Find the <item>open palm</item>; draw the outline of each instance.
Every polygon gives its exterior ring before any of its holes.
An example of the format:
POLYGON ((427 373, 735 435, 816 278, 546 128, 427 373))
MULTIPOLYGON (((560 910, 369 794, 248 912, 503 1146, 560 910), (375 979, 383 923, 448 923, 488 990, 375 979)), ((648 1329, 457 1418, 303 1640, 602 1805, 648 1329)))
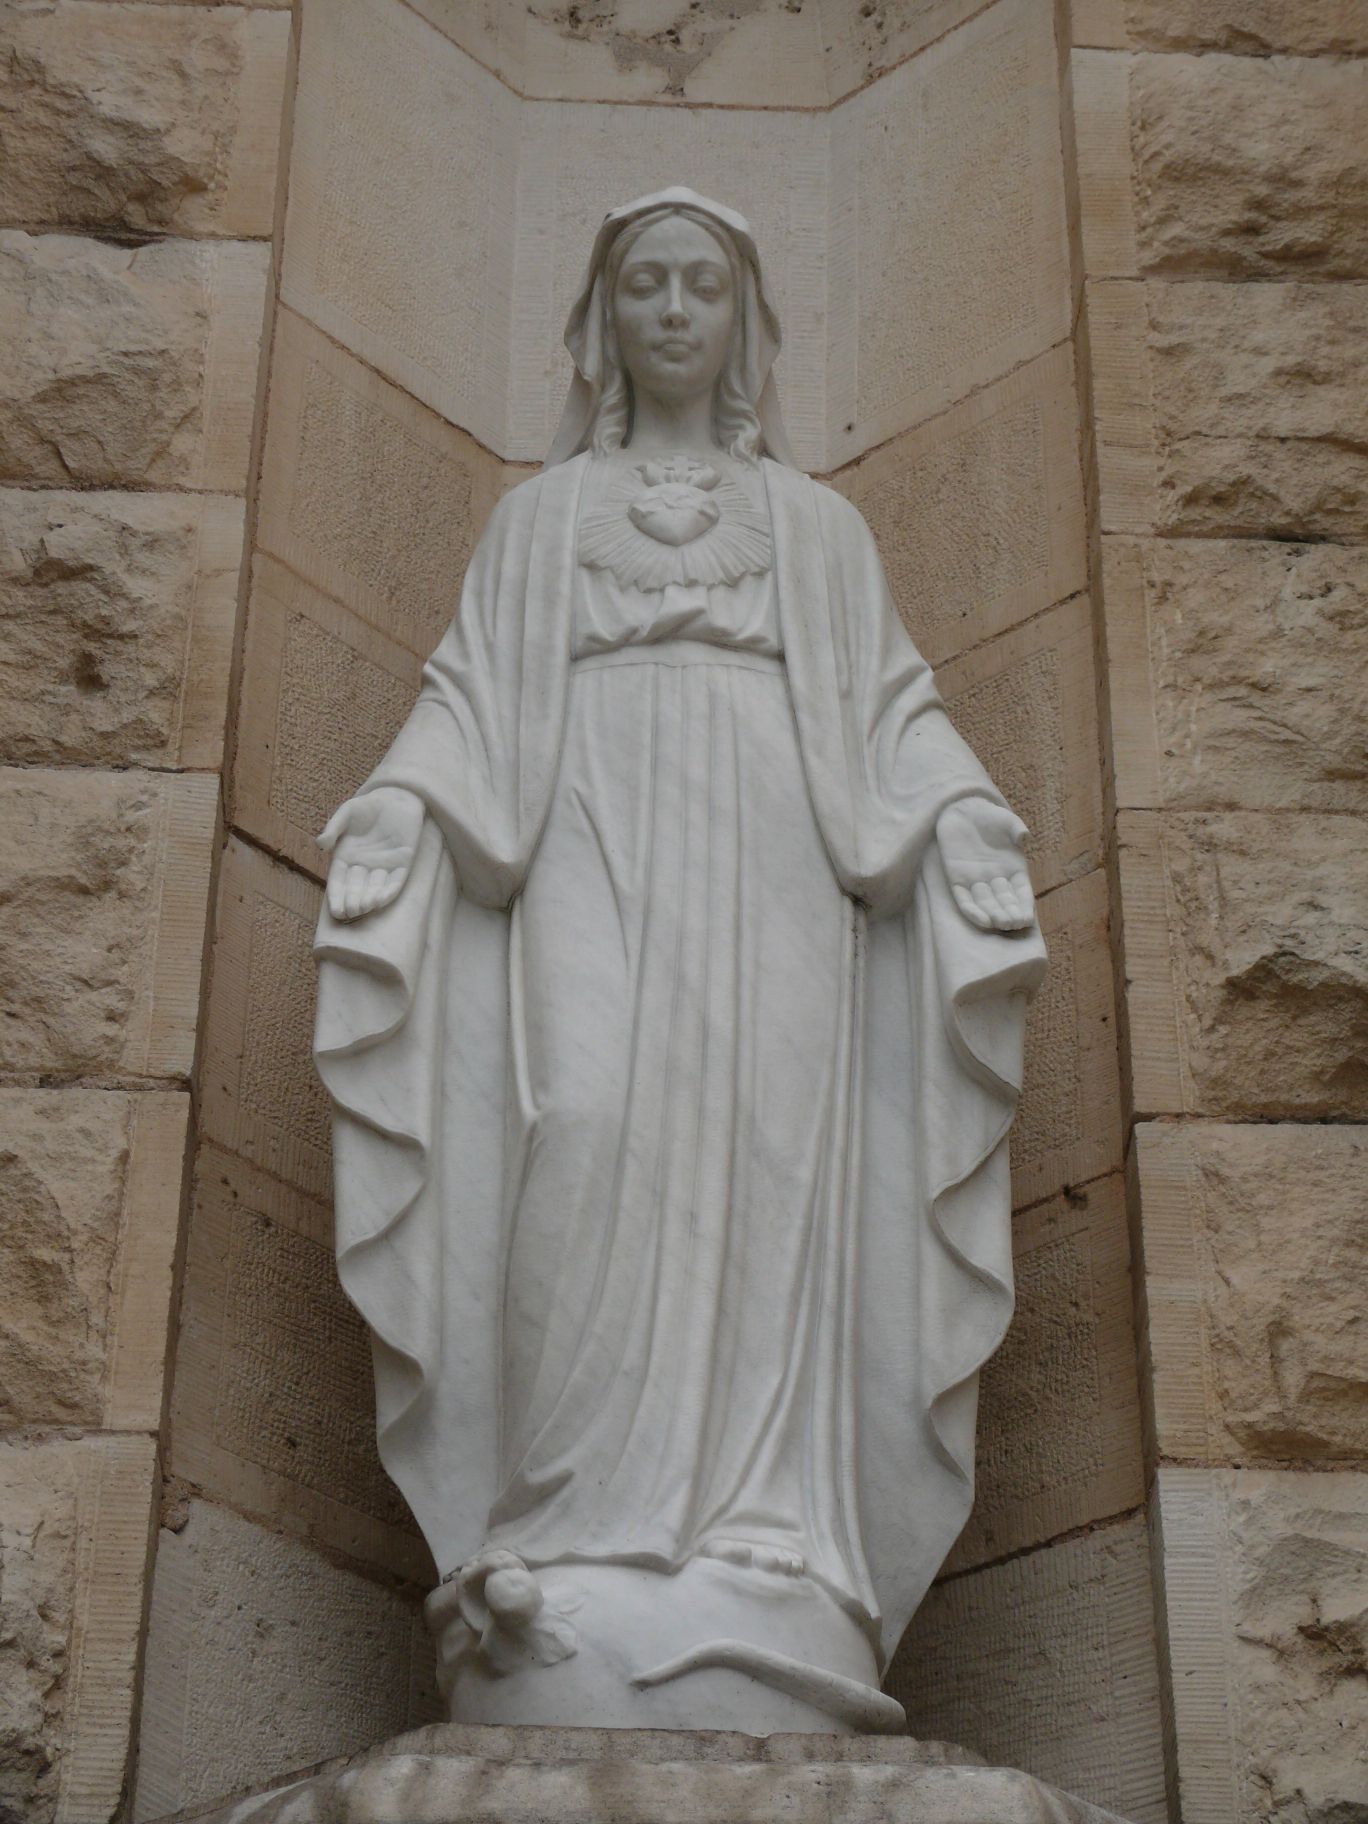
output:
POLYGON ((955 901, 965 918, 980 929, 1006 931, 1026 930, 1034 921, 1034 898, 1020 845, 1028 830, 1015 813, 985 798, 967 798, 951 804, 939 817, 936 828, 940 851, 955 901))
POLYGON ((336 920, 352 920, 390 904, 401 891, 415 857, 426 808, 416 795, 399 787, 382 787, 347 801, 336 811, 317 839, 320 847, 333 854, 326 887, 328 910, 336 920))

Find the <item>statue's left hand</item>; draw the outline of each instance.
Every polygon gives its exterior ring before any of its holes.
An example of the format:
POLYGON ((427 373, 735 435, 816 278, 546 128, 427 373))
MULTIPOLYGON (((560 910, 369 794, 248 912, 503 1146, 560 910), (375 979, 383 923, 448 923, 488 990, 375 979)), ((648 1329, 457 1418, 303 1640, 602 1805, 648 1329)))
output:
POLYGON ((1012 931, 1030 928, 1034 918, 1034 899, 1020 846, 1028 830, 1015 813, 985 798, 970 798, 955 801, 942 812, 937 823, 937 840, 952 892, 962 914, 974 925, 985 930, 1012 931))

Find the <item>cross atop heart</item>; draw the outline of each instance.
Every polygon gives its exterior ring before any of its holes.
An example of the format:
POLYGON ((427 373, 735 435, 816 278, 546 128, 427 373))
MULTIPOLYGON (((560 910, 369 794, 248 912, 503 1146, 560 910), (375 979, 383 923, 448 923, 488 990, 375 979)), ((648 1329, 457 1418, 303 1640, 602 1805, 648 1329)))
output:
POLYGON ((628 516, 635 527, 660 543, 678 547, 694 540, 717 524, 722 511, 711 493, 723 478, 714 466, 690 456, 647 461, 637 465, 636 472, 647 486, 628 506, 628 516))

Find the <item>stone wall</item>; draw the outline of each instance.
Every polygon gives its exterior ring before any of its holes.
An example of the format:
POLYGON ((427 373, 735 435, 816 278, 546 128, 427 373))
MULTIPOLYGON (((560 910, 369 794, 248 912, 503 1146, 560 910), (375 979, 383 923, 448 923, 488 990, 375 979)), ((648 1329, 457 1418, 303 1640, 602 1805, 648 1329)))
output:
POLYGON ((889 1674, 913 1721, 1148 1821, 1340 1820, 1352 1792, 1368 1454, 1362 1419, 1364 1030, 1356 835, 1364 812, 1362 410, 1364 28, 1353 0, 923 0, 491 6, 480 0, 300 0, 298 6, 46 0, 6 11, 14 51, 0 86, 7 159, 0 181, 0 599, 6 612, 0 735, 6 1023, 0 1069, 10 1201, 0 1285, 4 1592, 0 1807, 37 1820, 155 1819, 371 1741, 436 1713, 418 1602, 432 1566, 375 1454, 367 1343, 332 1270, 328 1111, 308 1061, 321 826, 400 723, 487 512, 544 451, 566 376, 558 331, 593 225, 606 203, 679 179, 733 201, 754 219, 788 333, 779 379, 800 457, 858 502, 877 534, 898 602, 963 728, 1027 818, 1053 971, 1031 1021, 1026 1093, 1013 1151, 1018 1323, 984 1378, 976 1513, 889 1674))
POLYGON ((1362 1736, 1363 1580, 1368 1573, 1367 1250, 1362 1169, 1368 1118, 1368 982, 1361 943, 1368 766, 1362 707, 1368 644, 1363 355, 1367 299, 1368 23, 1354 4, 1199 6, 1175 0, 1079 0, 1072 60, 1094 460, 1091 523, 1106 662, 1109 851, 1116 880, 1128 1127, 1128 1190, 1139 1266, 1147 1479, 1162 1648, 1170 1803, 1188 1824, 1355 1815, 1368 1785, 1362 1736))
POLYGON ((0 1246, 0 1565, 0 1816, 88 1824, 126 1815, 151 1553, 160 1498, 166 1369, 173 1315, 206 931, 220 820, 220 784, 289 44, 289 15, 281 10, 54 0, 4 8, 6 54, 0 80, 0 609, 4 624, 0 710, 0 984, 6 1015, 0 1048, 4 1231, 0 1246))

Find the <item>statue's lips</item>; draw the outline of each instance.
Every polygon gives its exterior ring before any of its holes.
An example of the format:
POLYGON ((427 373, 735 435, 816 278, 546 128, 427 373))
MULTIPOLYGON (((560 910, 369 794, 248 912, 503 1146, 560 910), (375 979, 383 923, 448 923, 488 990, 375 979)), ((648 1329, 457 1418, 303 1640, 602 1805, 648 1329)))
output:
POLYGON ((675 358, 697 352, 698 348, 698 343, 675 339, 660 342, 654 345, 654 352, 667 358, 675 358))

